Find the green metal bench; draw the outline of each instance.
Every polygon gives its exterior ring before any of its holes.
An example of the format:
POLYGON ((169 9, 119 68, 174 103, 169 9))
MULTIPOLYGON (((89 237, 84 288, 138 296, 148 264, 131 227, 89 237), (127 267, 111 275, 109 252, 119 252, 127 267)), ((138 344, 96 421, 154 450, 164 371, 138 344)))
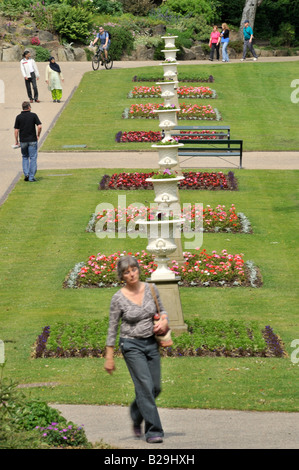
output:
POLYGON ((219 139, 215 140, 205 139, 193 141, 187 140, 178 140, 185 143, 184 147, 179 148, 178 152, 178 156, 189 157, 239 157, 239 168, 242 169, 243 140, 227 140, 219 139), (190 148, 190 144, 192 145, 190 148))
MULTIPOLYGON (((202 131, 216 131, 216 133, 211 135, 217 138, 223 138, 230 139, 230 126, 220 126, 207 125, 203 126, 178 126, 174 127, 171 133, 173 137, 179 138, 179 142, 185 142, 184 137, 191 135, 187 131, 192 131, 192 136, 202 136, 206 135, 199 132, 202 131), (174 132, 178 130, 180 132, 174 132), (198 133, 195 131, 199 131, 198 133)), ((185 140, 190 141, 190 138, 185 140)))

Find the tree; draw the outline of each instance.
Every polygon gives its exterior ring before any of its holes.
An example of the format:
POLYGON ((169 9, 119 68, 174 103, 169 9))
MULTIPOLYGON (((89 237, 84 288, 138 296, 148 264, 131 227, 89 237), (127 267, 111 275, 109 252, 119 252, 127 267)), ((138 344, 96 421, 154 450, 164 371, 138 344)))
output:
POLYGON ((242 32, 243 25, 245 20, 249 20, 249 24, 253 29, 256 13, 257 7, 261 5, 263 0, 245 0, 245 3, 242 14, 240 27, 242 32))

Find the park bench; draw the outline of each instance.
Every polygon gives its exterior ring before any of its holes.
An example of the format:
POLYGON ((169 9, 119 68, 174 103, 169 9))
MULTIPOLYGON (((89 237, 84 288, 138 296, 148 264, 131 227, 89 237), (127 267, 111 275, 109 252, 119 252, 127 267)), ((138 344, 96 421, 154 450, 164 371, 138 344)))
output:
POLYGON ((208 125, 203 126, 177 126, 172 129, 171 135, 177 138, 181 138, 186 137, 191 135, 190 132, 192 132, 192 136, 204 136, 203 131, 207 131, 211 132, 215 131, 215 134, 211 134, 211 137, 219 138, 223 138, 230 139, 230 126, 222 126, 208 125))
POLYGON ((239 168, 242 168, 243 140, 234 140, 230 139, 230 126, 176 126, 171 133, 172 137, 176 137, 179 143, 184 143, 184 147, 181 147, 178 151, 178 156, 195 157, 239 157, 239 168), (214 138, 203 138, 195 140, 189 139, 190 135, 189 131, 192 131, 192 136, 202 136, 206 137, 205 134, 197 133, 195 132, 203 130, 216 130, 216 134, 210 135, 214 138))

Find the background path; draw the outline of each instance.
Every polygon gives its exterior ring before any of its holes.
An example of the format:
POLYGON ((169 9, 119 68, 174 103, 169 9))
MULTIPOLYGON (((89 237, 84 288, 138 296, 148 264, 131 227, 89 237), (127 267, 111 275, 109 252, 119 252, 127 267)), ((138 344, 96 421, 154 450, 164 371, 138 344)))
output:
MULTIPOLYGON (((65 418, 79 425, 83 424, 88 438, 92 442, 103 441, 117 448, 128 449, 173 449, 177 451, 181 449, 299 449, 299 413, 287 413, 186 409, 159 409, 165 433, 164 443, 154 446, 146 443, 143 437, 139 440, 132 437, 128 408, 119 406, 65 405, 51 405, 60 410, 65 418)), ((0 104, 0 136, 1 140, 0 153, 1 170, 0 187, 0 205, 4 202, 16 182, 22 177, 20 149, 15 150, 10 147, 14 142, 13 128, 16 115, 21 112, 21 103, 27 99, 24 81, 21 75, 19 63, 0 62, 0 78, 5 87, 5 102, 0 104)), ((138 152, 39 153, 38 162, 38 169, 114 168, 141 168, 158 167, 157 152, 138 152)), ((32 110, 38 114, 43 124, 44 137, 61 111, 62 107, 80 81, 83 74, 91 69, 91 62, 65 62, 62 67, 65 79, 62 105, 52 103, 50 94, 44 81, 46 63, 38 63, 41 76, 38 85, 41 103, 32 105, 32 110)), ((243 157, 244 167, 249 169, 299 169, 299 152, 245 152, 243 157)), ((132 68, 159 64, 159 62, 135 62, 115 62, 114 68, 132 68)), ((183 167, 209 167, 213 164, 210 158, 206 164, 204 158, 192 160, 192 165, 184 157, 183 167)), ((262 58, 262 62, 299 61, 297 57, 262 58)), ((190 61, 183 64, 202 65, 212 63, 205 61, 190 61)))
MULTIPOLYGON (((0 205, 4 202, 13 186, 22 175, 20 150, 11 147, 14 142, 14 132, 13 128, 16 115, 21 112, 21 103, 27 99, 24 80, 21 74, 19 62, 0 62, 0 79, 4 85, 4 103, 0 103, 0 157, 1 167, 0 190, 0 205)), ((158 168, 158 161, 157 152, 73 152, 49 153, 39 152, 38 161, 38 169, 65 169, 88 168, 158 168)), ((43 140, 75 88, 78 86, 84 73, 91 70, 91 62, 63 62, 63 72, 65 79, 63 86, 63 100, 61 104, 52 103, 51 95, 44 80, 47 63, 38 63, 40 78, 38 82, 39 96, 41 103, 32 103, 32 111, 37 113, 43 125, 42 140, 43 140)), ((249 169, 299 169, 299 152, 244 152, 243 157, 243 167, 249 169)), ((189 159, 184 157, 179 159, 183 168, 210 168, 220 163, 215 159, 195 158, 189 159)), ((120 61, 114 63, 114 68, 131 68, 155 65, 159 65, 159 61, 136 62, 132 61, 120 61)), ((275 57, 259 59, 264 62, 299 61, 299 57, 275 57)), ((211 65, 211 61, 184 61, 184 64, 199 65, 211 65)), ((231 167, 228 160, 223 162, 223 167, 231 167)), ((234 164, 238 161, 234 158, 230 161, 234 164)), ((231 62, 239 62, 239 60, 232 60, 231 62)), ((223 64, 224 67, 230 64, 223 64)))

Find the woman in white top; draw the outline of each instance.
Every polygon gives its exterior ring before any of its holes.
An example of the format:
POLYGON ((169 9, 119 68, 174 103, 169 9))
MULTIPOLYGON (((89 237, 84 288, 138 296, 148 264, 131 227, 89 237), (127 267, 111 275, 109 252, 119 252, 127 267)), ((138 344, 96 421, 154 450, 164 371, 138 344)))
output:
POLYGON ((51 91, 52 95, 53 102, 58 102, 59 104, 62 96, 62 83, 64 80, 60 67, 55 61, 55 57, 51 57, 49 60, 49 64, 46 68, 46 82, 48 85, 49 90, 51 91))

